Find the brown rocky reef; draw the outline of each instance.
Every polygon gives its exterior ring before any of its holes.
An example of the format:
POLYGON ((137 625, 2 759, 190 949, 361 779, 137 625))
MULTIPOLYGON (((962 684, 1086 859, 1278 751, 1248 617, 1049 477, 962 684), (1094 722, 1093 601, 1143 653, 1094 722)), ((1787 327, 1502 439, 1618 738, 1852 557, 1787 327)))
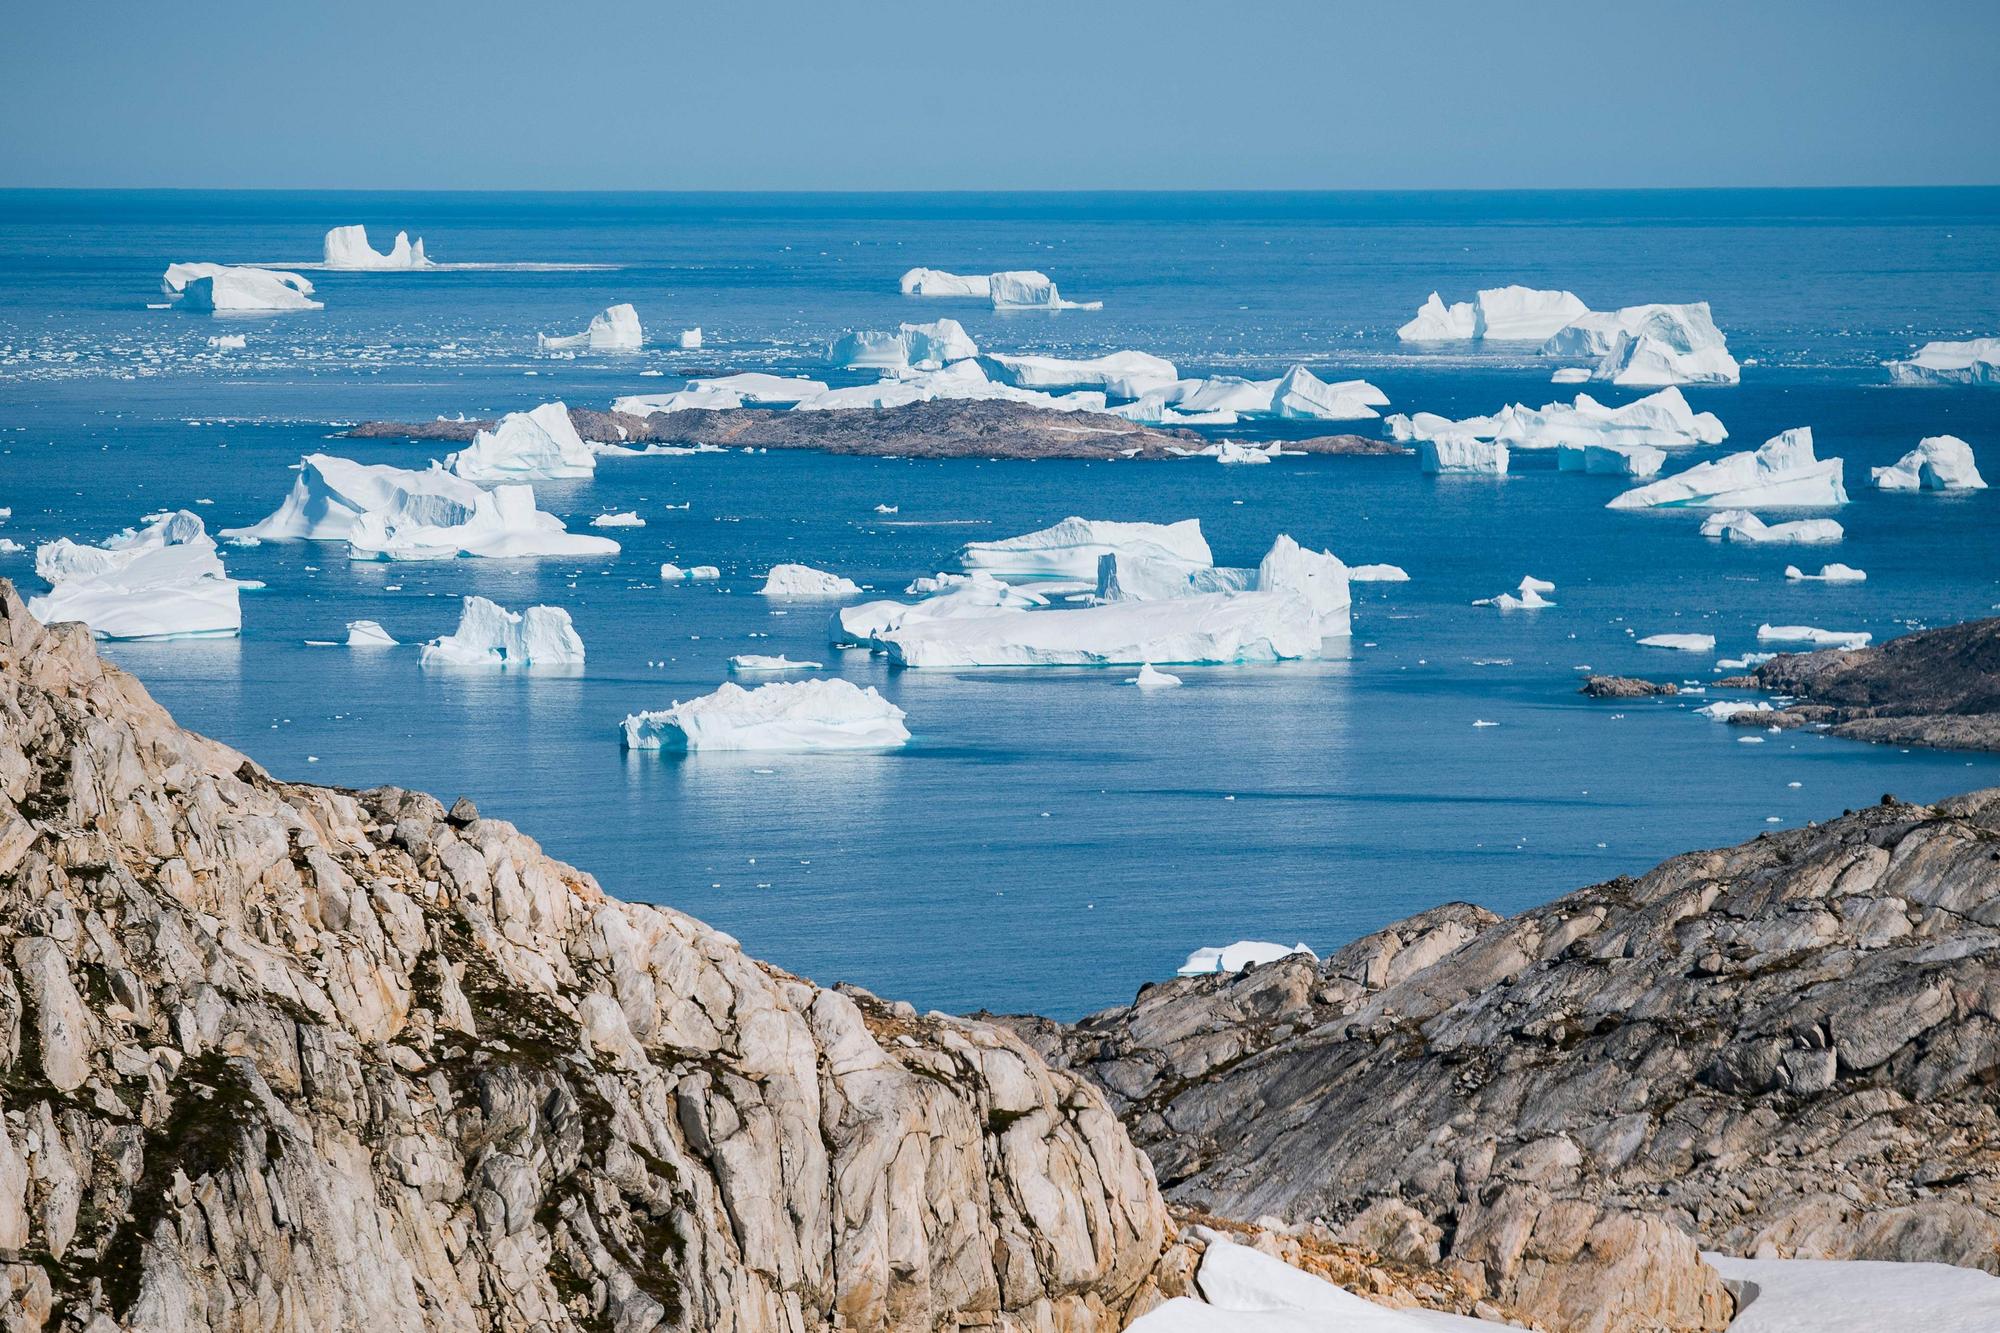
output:
POLYGON ((1811 1257, 1939 1261, 2000 1271, 2000 789, 1921 807, 1895 801, 1730 848, 1677 856, 1640 877, 1595 885, 1506 921, 1464 903, 1437 908, 1352 943, 1318 964, 1298 956, 1235 975, 1178 980, 1144 989, 1134 1003, 1078 1022, 1014 1021, 1047 1055, 1100 1083, 1151 1157, 1171 1202, 1231 1216, 1309 1225, 1402 1262, 1436 1266, 1553 1330, 1720 1329, 1732 1303, 1698 1249, 1811 1257))
POLYGON ((0 1329, 317 1329, 1111 1330, 1149 1302, 1169 1222, 1147 1163, 1093 1087, 1044 1063, 1012 1032, 811 984, 747 957, 732 939, 672 910, 619 903, 505 822, 392 787, 356 792, 276 781, 238 753, 179 728, 130 676, 100 660, 83 626, 39 627, 0 580, 0 1329))
POLYGON ((1869 648, 1783 655, 1761 665, 1755 672, 1756 688, 1795 697, 1783 710, 1803 723, 1825 723, 1834 735, 1852 739, 1949 749, 2000 750, 2000 617, 1906 634, 1869 648))

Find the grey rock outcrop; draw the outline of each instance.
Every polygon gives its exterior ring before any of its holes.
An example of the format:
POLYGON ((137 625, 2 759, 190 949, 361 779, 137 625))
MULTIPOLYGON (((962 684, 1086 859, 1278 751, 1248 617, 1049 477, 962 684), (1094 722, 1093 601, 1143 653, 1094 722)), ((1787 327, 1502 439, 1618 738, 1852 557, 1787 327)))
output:
POLYGON ((2000 618, 1991 618, 1903 635, 1869 648, 1782 655, 1757 667, 1755 688, 1794 697, 1784 710, 1800 723, 1825 724, 1835 736, 1851 739, 1948 749, 2000 750, 2000 618))
POLYGON ((238 753, 178 728, 131 677, 99 660, 82 626, 41 628, 0 580, 0 1328, 319 1329, 1111 1330, 1150 1299, 1169 1223, 1150 1169, 1099 1094, 1003 1029, 815 986, 747 957, 732 939, 676 912, 618 902, 505 822, 396 788, 354 792, 276 781, 238 753))

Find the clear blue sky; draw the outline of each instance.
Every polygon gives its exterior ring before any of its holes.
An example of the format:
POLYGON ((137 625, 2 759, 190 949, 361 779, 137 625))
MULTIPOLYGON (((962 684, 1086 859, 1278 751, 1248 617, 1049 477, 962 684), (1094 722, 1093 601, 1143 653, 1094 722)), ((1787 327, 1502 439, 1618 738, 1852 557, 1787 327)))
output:
POLYGON ((976 5, 957 0, 708 0, 699 4, 626 0, 346 0, 13 0, 0 31, 0 186, 120 186, 595 189, 1342 188, 2000 184, 2000 0, 1550 0, 1235 0, 1024 0, 976 5))

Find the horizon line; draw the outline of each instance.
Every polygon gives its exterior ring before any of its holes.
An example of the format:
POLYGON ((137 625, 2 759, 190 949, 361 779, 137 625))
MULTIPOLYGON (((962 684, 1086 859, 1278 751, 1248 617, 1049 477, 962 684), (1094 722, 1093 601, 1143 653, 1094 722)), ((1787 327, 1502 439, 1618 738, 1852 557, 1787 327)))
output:
POLYGON ((1281 186, 937 187, 597 187, 273 185, 0 185, 0 195, 75 193, 282 193, 564 195, 811 195, 861 196, 1010 195, 1279 195, 1524 194, 1748 193, 1837 193, 1927 190, 1931 191, 2000 191, 2000 180, 1988 182, 1873 184, 1670 185, 1281 186))

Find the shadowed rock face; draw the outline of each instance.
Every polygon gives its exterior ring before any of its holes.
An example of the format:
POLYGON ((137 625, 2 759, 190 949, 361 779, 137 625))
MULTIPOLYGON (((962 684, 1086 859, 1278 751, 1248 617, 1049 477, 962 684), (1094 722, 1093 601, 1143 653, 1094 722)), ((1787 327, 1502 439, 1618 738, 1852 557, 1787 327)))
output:
POLYGON ((1105 1330, 1147 1300, 1167 1221, 1149 1166, 1093 1088, 1046 1065, 1011 1032, 818 987, 746 957, 731 938, 673 911, 621 903, 504 822, 391 787, 358 793, 275 781, 239 754, 178 728, 131 677, 99 660, 83 626, 39 627, 0 580, 0 1326, 81 1329, 100 1316, 147 1329, 934 1329, 1105 1330))
POLYGON ((1644 876, 1591 887, 1505 922, 1469 905, 1441 907, 1350 945, 1319 965, 1291 958, 1236 976, 1173 981, 1071 1027, 1024 1021, 1023 1035, 1103 1086, 1151 1157, 1171 1200, 1229 1216, 1326 1221, 1335 1234, 1413 1263, 1436 1262, 1555 1330, 1717 1329, 1731 1305, 1696 1247, 1814 1257, 1939 1261, 2000 1271, 2000 789, 1923 807, 1890 802, 1813 828, 1769 834, 1736 848, 1677 856, 1644 876))
POLYGON ((1877 646, 1851 651, 1832 650, 1781 656, 1761 665, 1755 673, 1757 688, 1799 697, 1787 710, 1806 722, 1827 723, 1834 734, 1845 738, 1950 749, 2000 750, 2000 617, 1904 635, 1877 646))

